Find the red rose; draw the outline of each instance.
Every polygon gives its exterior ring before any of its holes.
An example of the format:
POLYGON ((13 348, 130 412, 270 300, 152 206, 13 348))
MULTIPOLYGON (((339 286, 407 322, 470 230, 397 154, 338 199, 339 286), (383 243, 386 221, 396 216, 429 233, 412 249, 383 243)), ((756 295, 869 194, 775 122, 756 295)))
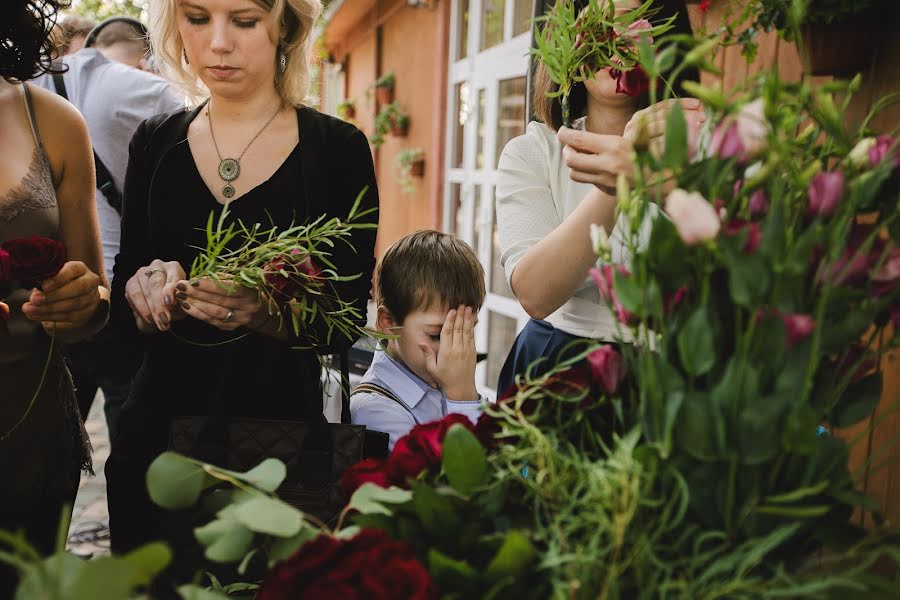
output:
POLYGON ((472 423, 465 415, 453 413, 440 420, 415 426, 408 435, 400 438, 396 443, 392 453, 387 462, 386 469, 389 480, 396 485, 405 485, 408 478, 416 478, 423 470, 437 471, 441 466, 443 441, 449 428, 455 424, 459 424, 471 431, 475 431, 472 423))
POLYGON ((324 535, 304 545, 287 560, 275 566, 268 574, 257 596, 257 600, 287 600, 297 598, 308 600, 396 599, 429 600, 437 598, 437 593, 428 573, 416 557, 408 544, 390 538, 381 531, 365 529, 349 540, 338 540, 324 535))
POLYGON ((496 444, 495 436, 501 431, 500 421, 496 418, 484 411, 479 417, 474 429, 474 434, 484 448, 489 449, 493 448, 496 444))
POLYGON ((385 469, 386 461, 382 459, 369 458, 357 463, 345 471, 341 479, 341 486, 345 493, 349 496, 365 483, 372 483, 384 488, 390 487, 391 483, 385 469))
POLYGON ((34 235, 28 238, 19 238, 6 241, 2 245, 2 249, 8 252, 11 266, 11 277, 16 280, 25 288, 35 287, 45 280, 56 275, 66 262, 66 247, 60 242, 50 238, 34 235))
POLYGON ((0 248, 0 286, 4 286, 8 284, 12 278, 12 267, 11 256, 7 251, 0 248))
POLYGON ((610 76, 616 80, 616 93, 625 94, 632 97, 636 97, 649 92, 650 83, 649 79, 645 71, 640 66, 636 66, 626 71, 613 68, 609 69, 610 76))
POLYGON ((267 284, 272 287, 276 297, 288 300, 301 296, 307 288, 311 287, 315 288, 322 284, 318 280, 321 276, 321 271, 304 251, 299 249, 293 249, 288 256, 282 255, 272 260, 263 267, 267 284))
POLYGON ((587 360, 590 365, 594 379, 600 383, 603 390, 608 394, 614 394, 622 380, 624 379, 626 372, 625 366, 622 357, 611 345, 606 344, 588 354, 587 360))

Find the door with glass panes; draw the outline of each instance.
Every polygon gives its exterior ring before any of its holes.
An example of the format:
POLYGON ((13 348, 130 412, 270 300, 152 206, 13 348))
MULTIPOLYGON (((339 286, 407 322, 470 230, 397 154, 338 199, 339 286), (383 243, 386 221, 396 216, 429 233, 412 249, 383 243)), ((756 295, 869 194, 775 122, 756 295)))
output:
POLYGON ((524 133, 526 104, 526 78, 533 0, 454 0, 452 6, 451 45, 448 83, 447 158, 444 197, 444 228, 472 245, 485 268, 487 296, 476 331, 476 342, 479 352, 487 352, 487 359, 478 364, 476 379, 479 389, 494 392, 501 368, 518 332, 529 320, 509 289, 500 261, 500 250, 495 217, 494 195, 497 163, 503 148, 510 139, 524 133))

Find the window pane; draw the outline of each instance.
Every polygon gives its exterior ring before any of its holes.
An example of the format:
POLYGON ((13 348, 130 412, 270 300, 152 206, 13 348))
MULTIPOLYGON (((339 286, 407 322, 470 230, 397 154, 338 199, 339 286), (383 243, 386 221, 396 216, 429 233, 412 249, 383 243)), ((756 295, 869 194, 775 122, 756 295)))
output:
POLYGON ((486 131, 485 118, 486 120, 486 89, 483 88, 478 91, 478 112, 477 129, 476 164, 476 168, 481 170, 484 166, 484 146, 486 131))
POLYGON ((451 183, 450 188, 450 209, 451 229, 450 233, 459 236, 462 228, 463 215, 461 209, 461 183, 451 183))
POLYGON ((470 109, 469 100, 469 87, 468 82, 461 82, 454 87, 454 100, 456 104, 456 118, 454 124, 452 162, 452 167, 457 168, 462 168, 464 163, 464 158, 463 154, 464 146, 464 139, 465 126, 468 119, 470 109))
POLYGON ((475 185, 473 201, 474 209, 472 246, 477 256, 479 254, 479 250, 481 234, 481 210, 482 204, 481 199, 482 193, 482 189, 481 185, 475 185))
POLYGON ((465 58, 468 54, 467 50, 468 46, 469 18, 469 0, 463 0, 459 3, 458 24, 458 33, 456 53, 456 61, 465 58))
POLYGON ((515 0, 514 27, 513 35, 516 36, 530 30, 531 25, 532 14, 533 8, 533 0, 515 0))
POLYGON ((503 40, 504 17, 506 0, 482 0, 481 41, 480 50, 484 50, 502 42, 503 40))
MULTIPOLYGON (((500 261, 501 255, 501 249, 496 218, 496 212, 494 199, 492 198, 491 206, 492 224, 491 258, 490 279, 489 292, 506 297, 516 299, 505 278, 505 273, 500 261)), ((491 196, 496 196, 493 192, 491 196)))
POLYGON ((518 77, 499 82, 497 139, 496 150, 496 155, 498 162, 503 148, 509 140, 524 133, 525 129, 525 107, 526 77, 518 77))
MULTIPOLYGON (((517 320, 492 311, 488 311, 488 341, 486 382, 489 387, 496 388, 500 372, 508 354, 515 341, 517 330, 517 320)), ((499 395, 505 390, 496 390, 499 395)))

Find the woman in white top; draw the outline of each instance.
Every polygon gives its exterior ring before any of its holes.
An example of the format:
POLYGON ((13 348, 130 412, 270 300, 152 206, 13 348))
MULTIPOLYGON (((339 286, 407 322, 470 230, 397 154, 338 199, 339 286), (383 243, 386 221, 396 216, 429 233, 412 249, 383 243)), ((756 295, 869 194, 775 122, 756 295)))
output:
MULTIPOLYGON (((586 338, 613 340, 616 332, 615 317, 604 304, 588 272, 598 262, 590 238, 590 226, 595 223, 611 233, 612 262, 627 262, 620 233, 626 225, 615 217, 615 186, 619 174, 633 177, 632 144, 639 120, 647 125, 644 130, 652 137, 662 136, 667 108, 674 102, 680 102, 690 125, 697 126, 704 118, 695 99, 666 101, 649 107, 647 95, 634 97, 616 92, 617 82, 603 69, 590 80, 575 85, 570 95, 571 114, 577 118, 575 128, 562 127, 560 100, 547 98, 547 93, 557 91, 543 64, 539 64, 535 75, 533 96, 535 112, 540 122, 530 122, 525 134, 509 141, 500 158, 497 188, 497 219, 502 252, 501 260, 511 289, 532 319, 518 336, 502 370, 497 390, 502 394, 514 383, 514 377, 543 356, 546 360, 532 372, 538 375, 561 358, 558 351, 574 340, 586 338)), ((656 0, 651 22, 660 22, 676 14, 673 33, 691 33, 690 23, 682 0, 656 0)), ((638 0, 617 0, 617 11, 628 11, 640 5, 638 0)), ((674 84, 678 94, 682 79, 698 80, 697 70, 685 70, 674 84)))

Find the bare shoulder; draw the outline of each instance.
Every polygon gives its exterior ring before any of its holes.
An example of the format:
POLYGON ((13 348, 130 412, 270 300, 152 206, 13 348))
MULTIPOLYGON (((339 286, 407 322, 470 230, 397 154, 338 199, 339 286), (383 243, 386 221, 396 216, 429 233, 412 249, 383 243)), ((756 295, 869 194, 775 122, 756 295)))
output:
POLYGON ((80 112, 69 102, 53 92, 30 84, 28 88, 31 95, 40 135, 47 152, 55 178, 59 176, 67 164, 76 164, 84 160, 84 152, 90 153, 90 140, 86 123, 80 112))

